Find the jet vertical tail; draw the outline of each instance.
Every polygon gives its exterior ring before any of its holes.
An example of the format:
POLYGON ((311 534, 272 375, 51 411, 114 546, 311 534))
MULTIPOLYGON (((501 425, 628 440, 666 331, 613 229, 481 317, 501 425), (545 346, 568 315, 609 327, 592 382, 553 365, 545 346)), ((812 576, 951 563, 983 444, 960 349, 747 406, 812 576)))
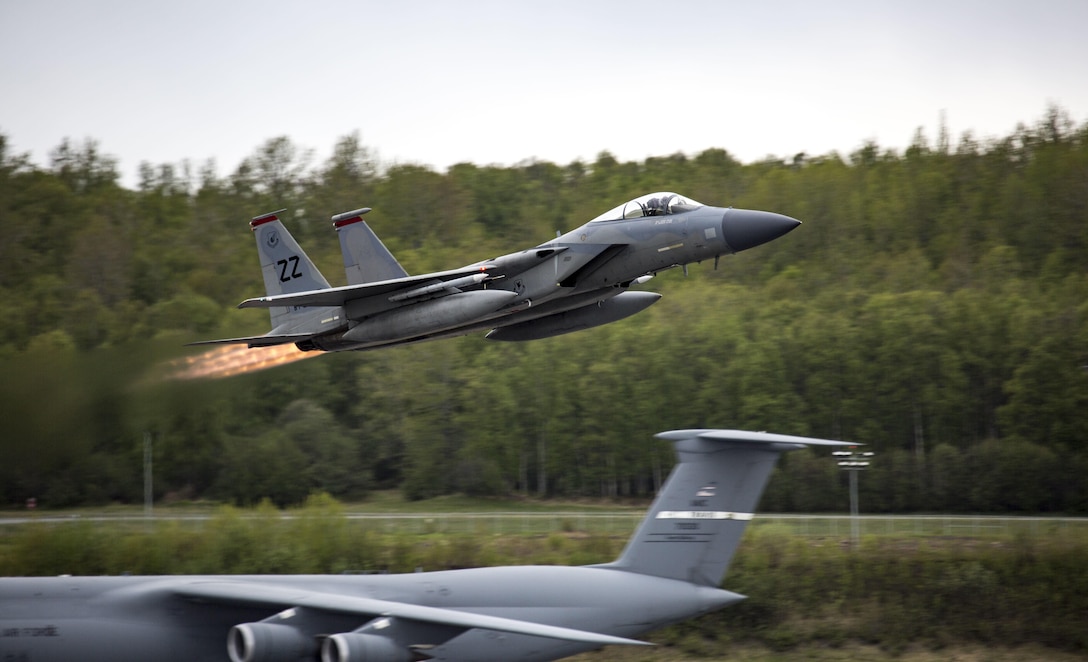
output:
POLYGON ((369 226, 361 217, 372 209, 363 208, 333 216, 332 220, 339 236, 348 284, 354 285, 406 277, 408 274, 369 226))
POLYGON ((605 567, 689 582, 704 586, 717 587, 721 582, 778 458, 782 453, 809 445, 840 446, 856 444, 802 437, 734 430, 710 430, 696 429, 666 432, 656 435, 674 442, 679 460, 642 523, 618 559, 605 567))
MULTIPOLYGON (((250 224, 256 240, 267 296, 298 293, 331 288, 330 284, 288 231, 278 217, 279 211, 255 217, 250 224)), ((281 306, 270 308, 272 330, 269 335, 286 334, 303 334, 320 330, 322 320, 337 314, 338 309, 325 307, 291 307, 281 306)))

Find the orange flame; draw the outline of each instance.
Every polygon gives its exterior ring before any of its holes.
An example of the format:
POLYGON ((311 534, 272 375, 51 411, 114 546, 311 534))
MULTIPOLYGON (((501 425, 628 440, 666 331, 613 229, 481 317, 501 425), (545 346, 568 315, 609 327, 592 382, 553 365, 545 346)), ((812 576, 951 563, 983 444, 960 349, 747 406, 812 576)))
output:
POLYGON ((166 379, 186 380, 208 378, 223 378, 245 373, 254 372, 314 357, 321 352, 302 352, 293 343, 273 346, 252 348, 242 345, 229 345, 212 349, 198 355, 172 361, 169 365, 173 372, 167 375, 166 379))

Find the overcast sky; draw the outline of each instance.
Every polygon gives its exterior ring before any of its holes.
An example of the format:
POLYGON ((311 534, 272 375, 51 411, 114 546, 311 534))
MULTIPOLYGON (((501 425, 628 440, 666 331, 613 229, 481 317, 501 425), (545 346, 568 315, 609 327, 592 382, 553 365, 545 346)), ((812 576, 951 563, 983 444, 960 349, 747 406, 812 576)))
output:
POLYGON ((849 153, 868 140, 902 150, 919 127, 935 140, 942 112, 954 140, 969 129, 981 138, 1002 136, 1043 116, 1049 104, 1058 104, 1079 124, 1088 121, 1088 0, 907 0, 903 1, 561 0, 534 1, 202 0, 166 3, 141 0, 0 0, 0 130, 15 153, 28 152, 39 166, 64 138, 97 140, 102 151, 119 159, 125 185, 134 186, 139 163, 216 162, 219 176, 226 176, 268 139, 284 135, 323 162, 339 138, 356 131, 383 163, 418 163, 442 170, 456 162, 509 165, 532 158, 566 164, 608 150, 623 161, 723 147, 743 162, 798 154, 849 153))

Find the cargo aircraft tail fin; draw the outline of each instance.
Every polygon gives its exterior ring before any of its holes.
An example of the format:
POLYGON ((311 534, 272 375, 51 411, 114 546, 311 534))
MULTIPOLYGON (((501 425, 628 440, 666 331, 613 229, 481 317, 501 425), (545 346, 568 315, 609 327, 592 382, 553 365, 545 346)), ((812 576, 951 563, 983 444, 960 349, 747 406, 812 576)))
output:
POLYGON ((703 586, 717 587, 721 582, 761 496, 778 457, 784 452, 810 445, 829 446, 849 446, 857 444, 803 437, 736 430, 691 429, 659 433, 657 437, 673 441, 678 455, 678 463, 663 486, 646 517, 618 559, 604 567, 684 581, 703 586))

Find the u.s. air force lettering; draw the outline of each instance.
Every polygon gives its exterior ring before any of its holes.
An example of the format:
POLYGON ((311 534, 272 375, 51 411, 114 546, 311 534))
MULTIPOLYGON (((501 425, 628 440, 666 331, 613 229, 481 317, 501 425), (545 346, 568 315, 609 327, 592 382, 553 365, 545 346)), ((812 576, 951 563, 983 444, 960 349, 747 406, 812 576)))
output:
POLYGON ((753 518, 753 513, 744 513, 720 511, 661 511, 656 516, 657 519, 697 519, 720 520, 740 520, 747 521, 753 518))

